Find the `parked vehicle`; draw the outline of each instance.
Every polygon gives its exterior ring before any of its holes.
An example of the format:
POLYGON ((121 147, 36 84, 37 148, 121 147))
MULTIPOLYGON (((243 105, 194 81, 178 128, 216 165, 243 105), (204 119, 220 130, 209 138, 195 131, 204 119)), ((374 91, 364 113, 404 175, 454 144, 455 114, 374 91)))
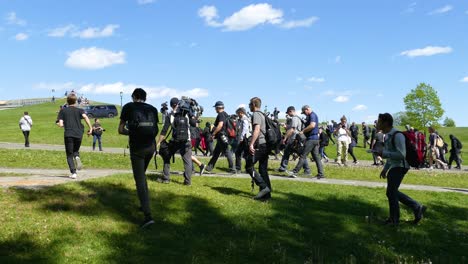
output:
POLYGON ((114 105, 89 105, 82 108, 86 111, 85 112, 89 118, 94 118, 105 117, 112 118, 119 115, 116 106, 114 105))

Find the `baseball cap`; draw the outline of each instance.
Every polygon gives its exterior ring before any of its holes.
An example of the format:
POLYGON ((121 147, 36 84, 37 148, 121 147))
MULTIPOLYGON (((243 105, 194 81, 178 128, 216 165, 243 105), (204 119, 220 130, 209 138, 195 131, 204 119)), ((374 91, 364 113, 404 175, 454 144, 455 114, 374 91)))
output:
POLYGON ((224 107, 224 103, 221 101, 217 101, 213 107, 224 107))
POLYGON ((178 104, 179 103, 179 99, 175 97, 173 97, 172 99, 171 97, 170 104, 172 106, 174 106, 178 104))
POLYGON ((293 111, 295 111, 295 107, 294 106, 290 106, 288 107, 286 112, 293 111))
POLYGON ((304 111, 309 108, 311 107, 308 105, 304 105, 303 107, 302 105, 301 111, 302 109, 301 114, 305 114, 304 111))

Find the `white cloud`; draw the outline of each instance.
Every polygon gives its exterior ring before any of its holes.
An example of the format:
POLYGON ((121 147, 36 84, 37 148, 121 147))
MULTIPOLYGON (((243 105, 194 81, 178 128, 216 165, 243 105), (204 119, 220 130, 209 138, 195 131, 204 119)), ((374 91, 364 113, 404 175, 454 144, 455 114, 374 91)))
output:
POLYGON ((460 82, 464 82, 468 83, 468 76, 466 77, 464 77, 464 78, 460 80, 460 82))
POLYGON ((149 4, 156 2, 156 0, 139 0, 136 2, 140 5, 144 5, 149 4))
POLYGON ((320 77, 311 77, 306 80, 309 82, 321 83, 325 82, 325 79, 320 77))
POLYGON ((351 110, 356 111, 363 111, 368 109, 368 107, 364 105, 360 104, 358 105, 357 105, 351 110))
POLYGON ((248 30, 260 25, 267 24, 277 25, 277 26, 288 29, 299 27, 308 27, 315 23, 320 18, 316 17, 311 17, 301 20, 295 20, 284 22, 282 10, 273 8, 270 4, 264 3, 252 4, 244 7, 230 16, 226 18, 221 22, 217 21, 219 17, 217 8, 214 6, 204 6, 198 10, 198 16, 205 20, 206 25, 213 27, 222 27, 224 31, 241 31, 248 30))
POLYGON ((404 13, 413 13, 415 11, 416 3, 417 2, 414 2, 410 4, 403 12, 404 13))
POLYGON ((7 24, 15 25, 24 26, 26 25, 26 21, 22 19, 18 18, 15 12, 9 12, 5 17, 5 21, 6 19, 7 24))
POLYGON ((48 36, 53 37, 63 37, 67 36, 87 39, 96 38, 101 38, 113 36, 115 32, 115 30, 119 28, 119 25, 113 24, 107 24, 103 29, 96 27, 91 27, 81 30, 77 26, 70 24, 65 26, 56 28, 49 31, 48 36))
POLYGON ((374 124, 374 122, 379 118, 375 115, 368 115, 370 116, 365 116, 363 119, 365 123, 366 121, 366 124, 372 124, 370 125, 374 124))
POLYGON ((431 56, 439 54, 447 54, 453 52, 452 48, 448 46, 446 47, 431 46, 427 46, 427 47, 419 49, 416 49, 404 51, 399 54, 402 56, 412 57, 425 56, 431 56))
POLYGON ((23 33, 17 33, 19 34, 15 35, 15 39, 18 41, 23 41, 28 39, 29 37, 27 34, 23 33))
POLYGON ((342 103, 347 102, 349 101, 349 97, 348 96, 340 95, 341 96, 337 96, 333 101, 335 102, 342 103))
POLYGON ((287 29, 295 28, 300 27, 309 27, 319 20, 319 18, 317 17, 312 17, 302 20, 294 20, 285 22, 281 24, 281 27, 287 29))
POLYGON ((36 89, 47 90, 51 91, 54 90, 58 92, 59 91, 66 91, 77 90, 81 87, 79 85, 72 83, 74 82, 58 83, 52 83, 42 82, 32 86, 36 89))
POLYGON ((67 33, 76 31, 77 29, 75 25, 70 24, 65 26, 56 28, 49 31, 48 36, 53 37, 62 37, 66 36, 67 33))
POLYGON ((95 69, 99 69, 111 66, 115 64, 125 64, 125 52, 122 51, 116 52, 111 51, 94 47, 89 48, 84 48, 70 52, 68 58, 65 63, 65 65, 71 68, 86 69, 94 70, 95 69))
POLYGON ((449 5, 446 5, 446 6, 436 9, 428 13, 429 15, 433 15, 442 14, 449 12, 452 10, 453 10, 453 6, 449 5))
POLYGON ((115 30, 120 27, 118 26, 120 25, 110 24, 105 26, 102 30, 99 28, 95 27, 91 27, 78 32, 74 32, 71 36, 88 39, 91 38, 98 38, 109 37, 113 35, 115 30))

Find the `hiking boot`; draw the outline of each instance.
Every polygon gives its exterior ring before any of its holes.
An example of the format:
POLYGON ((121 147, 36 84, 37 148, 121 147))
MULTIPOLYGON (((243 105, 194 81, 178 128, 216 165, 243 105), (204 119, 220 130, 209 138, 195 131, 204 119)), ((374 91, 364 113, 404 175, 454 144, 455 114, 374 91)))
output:
POLYGON ((257 200, 260 199, 271 192, 271 190, 267 187, 265 187, 265 188, 259 191, 259 193, 253 198, 257 200))
POLYGON ((231 169, 231 171, 230 169, 228 173, 231 174, 236 175, 237 174, 237 170, 233 169, 231 169))
POLYGON ((159 178, 156 180, 158 183, 169 184, 170 182, 170 181, 166 179, 159 178))
POLYGON ((200 169, 200 174, 199 172, 200 176, 205 172, 205 165, 203 164, 201 164, 200 169))
POLYGON ((415 218, 413 222, 414 224, 418 224, 420 221, 424 216, 424 214, 427 209, 427 207, 423 205, 421 205, 418 209, 414 211, 415 218))
POLYGON ((205 171, 210 172, 214 169, 213 168, 212 166, 208 164, 205 168, 205 171))
POLYGON ((81 170, 82 168, 82 164, 81 160, 79 156, 75 157, 76 164, 76 168, 77 170, 81 170))
POLYGON ((317 175, 317 179, 320 180, 320 179, 324 179, 327 177, 323 175, 317 175))
POLYGON ((149 218, 145 218, 144 222, 139 226, 141 227, 139 228, 144 229, 156 223, 155 222, 151 217, 147 217, 149 218))
POLYGON ((77 179, 77 175, 78 174, 74 173, 69 176, 71 179, 77 179))
POLYGON ((286 172, 286 169, 285 169, 281 167, 276 170, 279 172, 286 172))

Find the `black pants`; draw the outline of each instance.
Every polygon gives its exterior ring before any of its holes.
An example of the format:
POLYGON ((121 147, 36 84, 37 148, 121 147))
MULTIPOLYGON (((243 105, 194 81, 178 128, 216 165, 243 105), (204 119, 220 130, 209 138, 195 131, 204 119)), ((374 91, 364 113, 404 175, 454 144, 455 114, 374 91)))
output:
POLYGON ((241 171, 242 167, 242 156, 247 147, 246 140, 243 140, 243 141, 237 144, 235 150, 235 164, 236 170, 241 171))
MULTIPOLYGON (((288 168, 289 160, 290 156, 293 152, 293 144, 287 144, 283 152, 283 155, 281 160, 281 164, 279 170, 282 171, 286 171, 288 168)), ((310 173, 310 169, 307 158, 306 160, 305 158, 303 165, 303 167, 305 174, 309 174, 310 173)))
POLYGON ((450 153, 448 165, 451 166, 453 161, 455 161, 457 166, 457 167, 461 167, 461 161, 460 152, 455 151, 451 150, 450 153))
POLYGON ((350 144, 348 148, 348 152, 352 157, 354 162, 357 162, 357 158, 355 157, 353 149, 355 147, 350 145, 352 144, 350 144))
POLYGON ((214 150, 213 155, 208 164, 209 169, 213 169, 221 153, 224 153, 228 161, 229 167, 230 170, 234 170, 233 160, 232 158, 232 154, 228 143, 224 143, 221 139, 218 139, 217 142, 216 146, 214 150))
MULTIPOLYGON (((250 154, 247 148, 245 149, 246 153, 245 152, 246 162, 246 167, 245 165, 246 170, 252 178, 257 186, 262 190, 267 187, 272 190, 270 179, 268 173, 268 153, 266 144, 260 144, 256 150, 254 155, 250 154), (254 167, 257 162, 259 163, 259 171, 257 172, 254 167)), ((265 197, 266 198, 272 197, 268 193, 265 197)))
POLYGON ((213 142, 211 138, 209 139, 205 138, 206 150, 206 152, 205 152, 207 156, 212 156, 214 151, 214 149, 213 142))
POLYGON ((405 194, 399 191, 398 189, 404 177, 408 170, 407 168, 397 167, 389 170, 387 177, 387 187, 386 194, 388 199, 389 207, 389 212, 390 218, 394 223, 398 223, 400 218, 399 201, 415 211, 420 207, 420 204, 405 194))
POLYGON ((335 141, 333 140, 333 136, 331 132, 326 132, 327 135, 330 141, 332 141, 333 144, 335 144, 335 141))
POLYGON ((29 147, 30 145, 29 140, 29 136, 30 132, 29 130, 27 131, 22 131, 23 134, 25 139, 25 147, 29 147))
POLYGON ((152 144, 145 147, 134 147, 130 146, 130 157, 132 166, 133 174, 136 186, 137 193, 143 213, 148 217, 152 216, 151 215, 149 200, 149 194, 145 172, 155 152, 155 146, 156 145, 152 144))
POLYGON ((163 180, 170 180, 170 162, 173 155, 174 155, 178 150, 182 158, 184 165, 184 184, 190 185, 191 183, 192 170, 193 166, 192 159, 192 150, 190 141, 184 142, 170 142, 169 152, 170 154, 166 157, 163 158, 164 165, 163 170, 163 180))
POLYGON ((67 161, 71 174, 76 173, 76 169, 75 165, 74 160, 75 157, 79 157, 79 150, 81 145, 82 139, 83 138, 65 137, 64 139, 66 155, 67 157, 67 161))
POLYGON ((201 138, 195 138, 195 144, 194 149, 195 155, 197 155, 197 151, 199 150, 203 153, 201 154, 205 154, 205 152, 201 149, 200 145, 201 141, 201 138))

